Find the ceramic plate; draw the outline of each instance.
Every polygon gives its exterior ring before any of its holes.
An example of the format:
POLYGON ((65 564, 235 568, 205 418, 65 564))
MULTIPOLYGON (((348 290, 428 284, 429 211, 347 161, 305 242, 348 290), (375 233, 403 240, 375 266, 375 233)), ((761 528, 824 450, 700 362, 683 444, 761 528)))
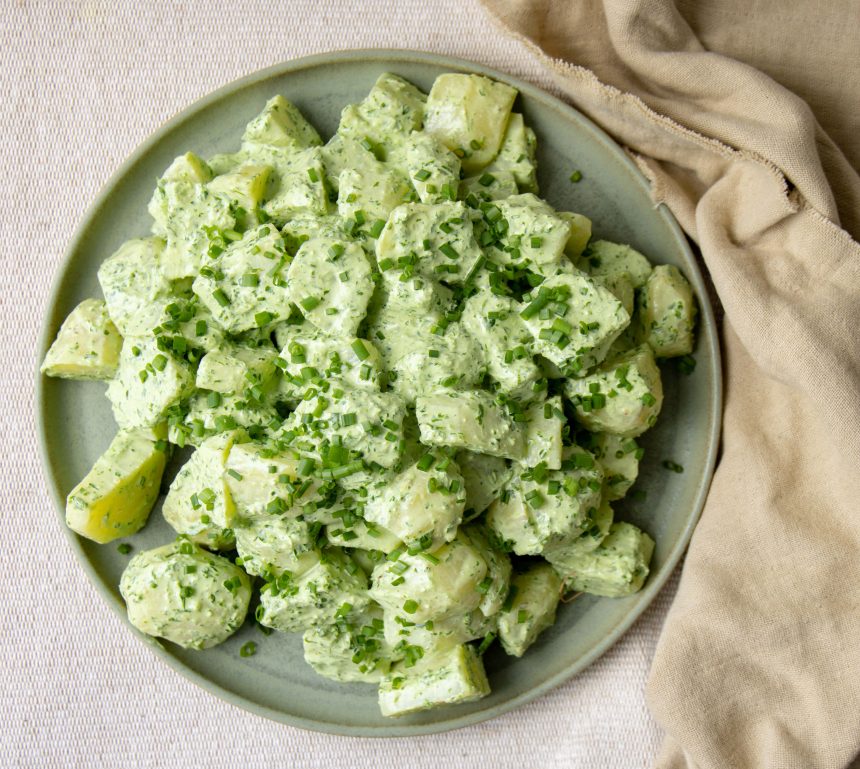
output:
MULTIPOLYGON (((716 457, 721 403, 719 357, 715 326, 702 278, 682 232, 666 208, 652 205, 646 180, 613 141, 577 111, 532 86, 473 63, 428 54, 399 51, 359 51, 308 57, 256 73, 212 93, 172 119, 137 149, 103 189, 74 236, 58 276, 43 328, 43 355, 67 313, 83 298, 101 295, 95 274, 100 263, 128 238, 146 235, 151 224, 145 209, 156 180, 174 157, 190 149, 204 157, 237 149, 245 123, 276 93, 294 101, 325 138, 335 132, 342 107, 364 97, 382 71, 394 72, 428 91, 436 75, 446 72, 477 72, 515 86, 520 92, 517 107, 537 133, 540 191, 556 208, 584 213, 593 221, 595 236, 631 244, 657 262, 676 264, 691 281, 701 306, 694 374, 680 376, 672 364, 663 367, 666 404, 656 427, 642 437, 646 451, 637 487, 647 493, 645 502, 618 504, 617 516, 641 526, 657 540, 651 576, 642 592, 625 600, 584 596, 560 608, 557 622, 521 660, 492 649, 485 658, 493 693, 483 700, 392 720, 379 716, 374 685, 338 684, 317 676, 303 661, 300 635, 273 634, 265 638, 250 622, 223 645, 204 652, 189 651, 142 636, 143 641, 168 664, 218 696, 263 716, 304 728, 349 735, 394 736, 439 732, 489 719, 538 696, 582 670, 610 647, 654 599, 682 555, 703 505, 716 457), (248 659, 239 657, 239 648, 250 638, 258 642, 258 654, 248 659), (684 473, 669 472, 660 465, 666 458, 682 464, 684 473), (568 180, 572 171, 581 170, 583 179, 576 185, 568 180)), ((65 497, 108 445, 116 429, 102 384, 40 379, 38 399, 45 472, 57 503, 60 524, 65 497)), ((117 584, 128 558, 113 545, 100 546, 68 532, 76 554, 112 608, 125 615, 117 584)), ((158 505, 145 529, 134 537, 135 551, 171 542, 175 534, 162 519, 158 505)))

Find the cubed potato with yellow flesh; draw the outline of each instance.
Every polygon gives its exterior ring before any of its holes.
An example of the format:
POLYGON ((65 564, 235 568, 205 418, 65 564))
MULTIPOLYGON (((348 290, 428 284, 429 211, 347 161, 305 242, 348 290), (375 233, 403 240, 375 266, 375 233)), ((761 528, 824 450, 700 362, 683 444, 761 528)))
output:
POLYGON ((134 534, 143 527, 157 498, 166 461, 166 431, 163 424, 155 428, 140 428, 120 430, 108 448, 85 477, 68 495, 66 507, 66 522, 71 529, 82 536, 102 544, 134 534))
POLYGON ((437 77, 428 97, 425 113, 425 131, 436 138, 460 157, 463 170, 467 173, 472 173, 484 167, 498 154, 517 92, 514 88, 503 83, 495 82, 479 75, 458 74, 450 73, 437 77))

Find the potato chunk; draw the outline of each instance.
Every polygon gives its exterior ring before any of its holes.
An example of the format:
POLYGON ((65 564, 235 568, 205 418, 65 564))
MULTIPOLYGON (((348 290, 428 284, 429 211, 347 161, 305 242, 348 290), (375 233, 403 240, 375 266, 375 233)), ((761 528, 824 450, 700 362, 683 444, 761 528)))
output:
POLYGON ((111 379, 115 373, 118 365, 122 339, 116 327, 108 315, 105 303, 97 299, 86 299, 71 312, 63 323, 41 366, 41 371, 49 376, 71 379, 98 380, 111 379))
POLYGON ((565 393, 575 407, 577 420, 590 430, 606 432, 625 437, 638 436, 653 425, 662 407, 663 397, 661 377, 649 345, 641 345, 625 355, 603 365, 592 374, 581 379, 569 379, 565 385, 565 393))
POLYGON ((329 334, 354 337, 365 314, 374 287, 370 263, 362 248, 358 244, 330 238, 318 237, 307 241, 301 245, 288 270, 289 294, 292 301, 298 306, 307 320, 322 331, 329 334))
POLYGON ((149 334, 161 320, 165 305, 169 303, 171 290, 170 281, 163 275, 161 262, 164 249, 164 240, 153 238, 128 240, 112 255, 102 263, 98 270, 98 279, 104 295, 108 313, 111 319, 123 337, 149 334))
POLYGON ((460 156, 463 169, 469 174, 487 165, 498 153, 506 130, 509 117, 517 92, 514 88, 479 75, 459 74, 450 73, 437 76, 427 100, 424 123, 426 132, 435 137, 460 156))
POLYGON ((509 655, 521 657, 543 631, 555 622, 556 609, 560 598, 562 583, 550 565, 542 563, 514 576, 511 584, 512 598, 510 605, 503 610, 499 618, 499 637, 503 647, 509 655))
POLYGON ((316 131, 301 114, 297 107, 282 96, 276 95, 267 102, 262 112, 247 125, 243 137, 244 143, 260 144, 294 151, 323 144, 316 131))
POLYGON ((410 621, 421 624, 429 620, 437 620, 471 611, 479 606, 483 598, 478 586, 487 575, 488 565, 478 550, 465 536, 459 536, 428 555, 403 553, 395 562, 384 562, 375 568, 372 575, 371 597, 389 611, 404 613, 410 621))
POLYGON ((583 273, 575 271, 571 274, 559 274, 546 280, 530 294, 520 313, 533 337, 533 351, 542 355, 561 369, 566 376, 580 376, 604 360, 612 343, 630 322, 630 317, 620 301, 605 287, 583 273))
POLYGON ((240 433, 236 431, 206 439, 182 467, 171 484, 161 512, 167 522, 178 533, 187 536, 193 541, 215 549, 229 549, 234 545, 232 528, 235 515, 235 507, 224 477, 225 463, 232 445, 240 433))
POLYGON ((432 550, 453 539, 461 522, 466 500, 465 484, 454 461, 447 457, 438 457, 428 452, 419 462, 400 473, 378 495, 367 502, 364 513, 366 519, 387 529, 408 545, 419 543, 426 549, 432 550))
POLYGON ((143 527, 157 498, 166 461, 165 431, 163 425, 153 430, 144 428, 120 430, 108 448, 85 477, 67 496, 66 521, 68 526, 77 533, 96 542, 103 543, 134 534, 143 527))
POLYGON ((630 523, 612 523, 609 534, 597 549, 576 557, 555 565, 568 589, 609 597, 618 597, 630 595, 640 590, 649 572, 649 563, 655 546, 651 537, 630 523))
POLYGON ((649 344, 658 358, 675 357, 691 353, 693 349, 696 306, 691 287, 689 283, 677 268, 671 265, 661 265, 654 268, 639 296, 638 306, 640 318, 642 338, 649 344))
POLYGON ((257 619, 262 625, 286 632, 299 632, 311 628, 331 625, 340 619, 348 621, 368 608, 371 603, 367 590, 367 579, 365 574, 349 556, 335 549, 327 549, 317 564, 298 578, 287 572, 266 584, 260 591, 260 604, 257 610, 257 619))
POLYGON ((571 541, 580 535, 589 525, 591 511, 600 505, 603 476, 602 469, 591 454, 581 449, 573 448, 567 451, 560 470, 548 470, 545 465, 522 470, 511 482, 505 492, 490 506, 487 516, 487 524, 497 537, 518 555, 540 555, 548 548, 571 541))
POLYGON ((472 645, 463 644, 425 658, 419 666, 410 669, 401 663, 382 679, 379 688, 379 705, 383 716, 396 717, 442 705, 474 701, 489 694, 490 689, 481 659, 472 645))
POLYGON ((473 391, 420 397, 416 399, 416 414, 420 428, 421 440, 424 444, 456 447, 490 455, 515 459, 522 458, 525 450, 523 436, 504 408, 497 403, 491 394, 483 391, 473 391))
POLYGON ((236 547, 241 559, 241 566, 249 574, 271 579, 289 571, 295 576, 303 574, 319 562, 319 556, 308 526, 306 522, 286 514, 276 515, 269 515, 251 520, 239 519, 235 531, 236 547))
POLYGON ((185 648, 207 649, 223 642, 241 626, 246 615, 251 593, 250 579, 242 570, 225 558, 212 554, 187 541, 179 540, 175 543, 136 554, 126 568, 120 581, 120 591, 126 603, 129 621, 139 630, 147 634, 164 638, 185 648))
POLYGON ((154 337, 125 337, 120 356, 120 363, 115 377, 108 385, 107 396, 111 403, 115 420, 120 427, 143 427, 155 425, 163 420, 168 409, 190 394, 194 387, 193 373, 187 362, 167 352, 161 351, 154 337))

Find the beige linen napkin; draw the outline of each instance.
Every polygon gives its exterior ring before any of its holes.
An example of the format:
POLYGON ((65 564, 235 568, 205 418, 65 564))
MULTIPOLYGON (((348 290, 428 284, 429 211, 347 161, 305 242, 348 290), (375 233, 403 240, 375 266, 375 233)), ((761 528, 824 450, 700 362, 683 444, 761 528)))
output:
POLYGON ((860 221, 860 152, 860 48, 857 37, 860 7, 853 1, 787 3, 778 0, 640 1, 620 0, 484 0, 488 10, 536 51, 567 98, 632 150, 653 185, 653 198, 666 203, 699 246, 725 310, 724 337, 726 396, 722 454, 702 519, 691 542, 678 592, 657 649, 648 687, 650 708, 669 734, 657 764, 660 769, 809 769, 846 766, 860 746, 860 274, 860 221))

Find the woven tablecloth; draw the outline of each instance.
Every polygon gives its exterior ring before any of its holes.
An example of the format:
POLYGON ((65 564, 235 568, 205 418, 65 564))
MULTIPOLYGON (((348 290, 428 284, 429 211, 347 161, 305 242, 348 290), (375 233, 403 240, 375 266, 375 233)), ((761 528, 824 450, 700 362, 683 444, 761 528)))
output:
POLYGON ((339 49, 393 47, 422 49, 471 59, 544 86, 548 84, 539 65, 525 48, 502 36, 474 0, 301 1, 280 4, 246 1, 218 4, 197 0, 150 2, 83 0, 39 2, 1 0, 0 5, 0 155, 3 169, 0 290, 0 429, 7 442, 0 458, 0 592, 0 650, 4 674, 0 692, 0 765, 18 767, 231 767, 492 767, 557 766, 584 769, 645 769, 655 756, 662 736, 645 707, 643 688, 660 627, 675 590, 676 577, 623 639, 588 670, 541 699, 493 721, 447 734, 404 740, 361 740, 314 734, 274 723, 232 707, 193 685, 158 660, 105 604, 72 555, 42 476, 36 438, 34 403, 37 338, 52 281, 66 245, 91 200, 123 159, 167 118, 210 91, 251 71, 303 55, 339 49))

